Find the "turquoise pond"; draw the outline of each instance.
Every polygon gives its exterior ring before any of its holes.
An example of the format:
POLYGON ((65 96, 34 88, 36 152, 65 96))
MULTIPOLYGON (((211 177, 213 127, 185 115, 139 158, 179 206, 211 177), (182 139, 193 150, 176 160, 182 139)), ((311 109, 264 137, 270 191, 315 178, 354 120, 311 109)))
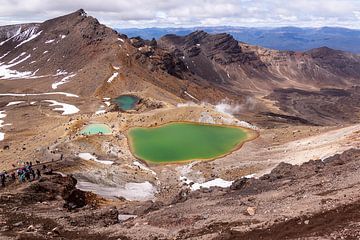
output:
POLYGON ((90 124, 83 128, 80 132, 80 134, 88 135, 103 134, 111 134, 112 132, 111 128, 107 125, 105 124, 98 123, 94 124, 90 124))
POLYGON ((120 110, 125 111, 131 110, 134 109, 139 102, 140 99, 138 97, 131 95, 123 95, 118 97, 114 99, 113 98, 113 102, 117 105, 120 110))

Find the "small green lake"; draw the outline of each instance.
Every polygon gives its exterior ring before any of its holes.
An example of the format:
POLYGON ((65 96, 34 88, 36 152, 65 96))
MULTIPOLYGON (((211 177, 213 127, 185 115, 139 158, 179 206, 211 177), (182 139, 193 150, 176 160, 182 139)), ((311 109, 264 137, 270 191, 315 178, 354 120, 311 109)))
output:
POLYGON ((108 125, 99 123, 95 123, 97 124, 90 124, 88 125, 80 131, 80 134, 88 135, 103 134, 111 134, 112 132, 112 131, 108 125))
POLYGON ((251 133, 245 129, 238 127, 225 126, 177 122, 179 123, 171 123, 152 128, 131 128, 128 133, 131 150, 136 157, 143 160, 154 163, 160 163, 183 162, 193 160, 208 160, 223 156, 230 153, 238 148, 251 137, 251 133))
POLYGON ((112 102, 116 103, 116 104, 120 110, 125 111, 131 110, 134 109, 139 102, 140 99, 136 96, 130 95, 123 95, 118 97, 112 100, 114 101, 112 102))

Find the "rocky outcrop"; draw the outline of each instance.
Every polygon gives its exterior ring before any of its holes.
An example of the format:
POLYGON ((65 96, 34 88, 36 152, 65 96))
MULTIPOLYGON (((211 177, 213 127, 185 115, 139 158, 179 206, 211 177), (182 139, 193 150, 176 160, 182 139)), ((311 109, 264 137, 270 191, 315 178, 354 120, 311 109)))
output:
POLYGON ((293 86, 301 87, 307 89, 314 87, 338 87, 351 86, 350 81, 354 84, 359 84, 360 68, 360 57, 357 55, 330 49, 325 47, 313 50, 303 53, 288 51, 277 51, 249 45, 245 43, 241 43, 237 41, 230 35, 225 33, 221 34, 209 34, 203 31, 197 31, 185 36, 166 35, 159 40, 158 45, 167 51, 174 52, 179 56, 189 70, 192 75, 187 77, 195 81, 204 80, 225 89, 252 92, 256 91, 265 92, 271 91, 276 88, 281 88, 293 86))
POLYGON ((280 109, 292 115, 293 120, 297 119, 298 120, 303 119, 299 123, 317 125, 330 125, 339 124, 345 122, 355 123, 358 122, 358 118, 360 103, 359 87, 354 87, 347 89, 322 89, 319 91, 308 91, 297 89, 275 89, 267 98, 276 101, 276 105, 280 107, 280 109))

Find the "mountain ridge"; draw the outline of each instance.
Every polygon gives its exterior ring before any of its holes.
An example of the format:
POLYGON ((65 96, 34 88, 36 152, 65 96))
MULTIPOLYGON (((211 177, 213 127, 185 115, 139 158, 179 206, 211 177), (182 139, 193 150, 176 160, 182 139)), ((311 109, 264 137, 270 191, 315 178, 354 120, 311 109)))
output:
POLYGON ((212 33, 219 33, 226 32, 232 34, 236 40, 249 43, 250 44, 278 50, 301 51, 305 51, 323 46, 327 46, 332 48, 355 53, 360 53, 359 43, 360 41, 360 29, 353 29, 334 27, 308 28, 288 27, 263 28, 249 27, 234 27, 220 26, 218 27, 202 27, 180 28, 146 28, 142 29, 136 28, 114 28, 117 30, 131 37, 139 36, 146 39, 156 38, 157 39, 167 34, 187 35, 191 32, 198 30, 203 30, 212 33))
POLYGON ((66 72, 70 75, 77 74, 71 82, 62 86, 72 88, 79 94, 104 95, 108 91, 121 93, 114 86, 121 84, 131 88, 136 86, 128 79, 109 84, 105 82, 116 66, 122 66, 123 71, 135 78, 143 78, 140 85, 149 83, 180 97, 188 98, 186 92, 200 100, 212 101, 219 100, 226 96, 231 99, 241 99, 242 95, 255 94, 266 95, 274 89, 287 87, 308 89, 332 87, 344 87, 358 84, 359 68, 359 56, 326 48, 320 48, 305 52, 281 51, 264 48, 237 41, 230 33, 212 34, 199 30, 184 36, 166 35, 156 41, 150 41, 139 38, 130 38, 99 23, 97 19, 87 16, 84 10, 81 9, 73 13, 46 21, 40 25, 36 25, 36 37, 25 45, 17 41, 7 41, 1 46, 0 53, 2 60, 9 63, 17 57, 22 55, 30 57, 16 65, 21 71, 30 72, 35 75, 30 77, 38 77, 35 72, 41 76, 53 76, 62 71, 66 72), (219 96, 202 92, 200 88, 205 86, 210 87, 212 93, 219 92, 219 96), (90 82, 82 80, 85 76, 97 79, 90 82), (86 89, 76 87, 81 83, 89 84, 86 89), (32 53, 26 53, 25 48, 31 49, 32 53), (58 46, 50 51, 49 46, 58 46), (83 76, 80 75, 77 71, 83 71, 83 76))

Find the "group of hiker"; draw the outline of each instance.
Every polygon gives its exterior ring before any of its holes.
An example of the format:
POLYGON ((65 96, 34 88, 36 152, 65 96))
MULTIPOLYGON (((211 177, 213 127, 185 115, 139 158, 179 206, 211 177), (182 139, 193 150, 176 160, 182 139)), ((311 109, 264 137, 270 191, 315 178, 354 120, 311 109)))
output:
MULTIPOLYGON (((37 168, 34 170, 32 162, 26 162, 22 167, 17 169, 16 171, 12 171, 11 173, 7 173, 6 171, 0 172, 0 178, 1 186, 4 187, 6 182, 15 182, 17 178, 19 182, 22 183, 28 181, 33 181, 37 179, 40 179, 41 175, 41 172, 39 168, 37 168)), ((42 169, 45 174, 50 174, 52 173, 52 169, 48 169, 46 165, 42 165, 42 169)))

